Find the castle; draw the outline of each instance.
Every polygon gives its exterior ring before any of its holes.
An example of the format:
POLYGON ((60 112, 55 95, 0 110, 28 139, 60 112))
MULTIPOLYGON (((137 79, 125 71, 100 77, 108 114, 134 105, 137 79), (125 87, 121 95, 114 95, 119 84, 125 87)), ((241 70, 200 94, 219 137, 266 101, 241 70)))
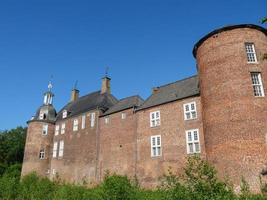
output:
POLYGON ((22 175, 35 171, 40 175, 53 179, 58 176, 65 181, 79 183, 83 181, 94 183, 100 183, 107 171, 132 177, 136 176, 143 187, 155 187, 159 182, 159 178, 171 167, 174 173, 179 174, 184 166, 188 155, 197 154, 215 166, 221 178, 228 177, 237 191, 242 176, 254 191, 258 191, 260 184, 259 175, 263 181, 267 181, 267 100, 265 96, 267 80, 267 61, 262 59, 263 54, 267 52, 267 30, 261 26, 250 24, 228 26, 212 31, 197 42, 192 50, 197 62, 198 75, 165 85, 153 88, 151 96, 144 101, 140 96, 133 96, 125 98, 119 100, 111 94, 110 85, 110 78, 106 76, 102 79, 102 86, 100 91, 93 92, 85 96, 79 97, 79 92, 75 87, 72 91, 70 101, 57 113, 52 104, 53 96, 51 84, 48 91, 44 95, 43 105, 38 109, 34 117, 28 121, 28 129, 22 171, 22 175))

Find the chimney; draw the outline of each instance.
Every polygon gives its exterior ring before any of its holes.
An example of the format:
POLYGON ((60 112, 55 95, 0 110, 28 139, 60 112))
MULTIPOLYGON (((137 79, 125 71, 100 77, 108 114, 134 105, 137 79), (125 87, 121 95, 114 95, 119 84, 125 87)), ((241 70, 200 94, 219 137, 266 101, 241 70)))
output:
POLYGON ((153 87, 152 90, 152 94, 155 94, 157 91, 158 93, 159 87, 153 87))
POLYGON ((110 94, 111 93, 110 84, 110 80, 112 80, 108 77, 106 75, 103 79, 102 77, 102 81, 101 94, 108 93, 110 94))
POLYGON ((72 89, 71 93, 71 97, 70 102, 76 101, 79 97, 79 90, 75 89, 72 89))

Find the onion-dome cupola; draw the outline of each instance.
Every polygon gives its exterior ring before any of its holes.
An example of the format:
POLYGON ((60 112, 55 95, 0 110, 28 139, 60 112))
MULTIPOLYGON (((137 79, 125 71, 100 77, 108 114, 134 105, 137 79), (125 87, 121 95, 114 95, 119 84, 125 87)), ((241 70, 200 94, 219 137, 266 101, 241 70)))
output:
POLYGON ((37 110, 36 114, 33 118, 32 120, 40 120, 55 121, 56 117, 56 111, 52 104, 53 103, 53 99, 54 95, 51 90, 52 90, 52 86, 51 82, 49 82, 48 87, 48 91, 44 93, 43 105, 37 110))

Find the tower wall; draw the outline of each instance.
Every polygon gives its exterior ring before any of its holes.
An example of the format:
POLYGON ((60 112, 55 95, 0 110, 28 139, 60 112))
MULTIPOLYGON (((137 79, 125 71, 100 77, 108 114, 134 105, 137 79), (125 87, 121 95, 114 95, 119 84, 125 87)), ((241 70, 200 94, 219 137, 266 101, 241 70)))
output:
POLYGON ((23 176, 34 171, 39 175, 42 176, 46 176, 48 175, 48 171, 50 168, 50 160, 52 156, 52 151, 51 151, 54 132, 54 124, 52 123, 47 122, 43 121, 31 121, 28 125, 27 136, 25 146, 24 157, 21 176, 22 175, 23 176), (45 149, 45 155, 44 159, 39 159, 39 154, 41 149, 45 149), (47 124, 48 126, 48 131, 47 135, 43 135, 42 133, 43 129, 43 125, 44 125, 47 124))
POLYGON ((267 77, 267 62, 261 59, 264 53, 267 52, 267 41, 266 32, 249 27, 240 27, 236 28, 218 31, 216 34, 212 34, 202 40, 195 49, 200 81, 201 97, 203 109, 203 121, 207 158, 217 169, 221 177, 229 177, 234 184, 237 191, 242 175, 250 185, 252 190, 256 191, 259 190, 259 179, 260 173, 267 165, 267 146, 266 142, 267 126, 267 101, 266 97, 254 97, 250 72, 261 72, 262 79, 266 95, 267 77), (254 43, 258 61, 255 65, 247 62, 245 46, 245 42, 249 42, 254 43))

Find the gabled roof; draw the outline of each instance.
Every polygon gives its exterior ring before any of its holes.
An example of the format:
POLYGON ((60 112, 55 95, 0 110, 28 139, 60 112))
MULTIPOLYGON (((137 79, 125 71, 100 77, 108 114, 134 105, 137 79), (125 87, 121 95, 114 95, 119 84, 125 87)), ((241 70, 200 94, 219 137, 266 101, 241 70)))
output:
POLYGON ((196 75, 194 76, 165 85, 158 87, 157 86, 157 91, 152 94, 137 110, 140 110, 159 105, 163 104, 177 100, 186 98, 189 97, 196 96, 200 95, 198 76, 196 75))
POLYGON ((101 94, 101 92, 99 91, 97 91, 81 97, 76 100, 76 101, 68 103, 68 104, 63 107, 60 111, 57 116, 57 120, 63 119, 62 118, 62 114, 64 110, 67 110, 68 114, 67 118, 68 117, 71 117, 82 113, 87 111, 96 109, 98 108, 104 111, 111 107, 119 101, 112 95, 108 93, 101 94))
POLYGON ((130 97, 124 98, 120 100, 113 106, 106 111, 102 116, 104 116, 121 111, 131 108, 140 106, 144 101, 139 95, 134 95, 136 96, 132 96, 130 97))

